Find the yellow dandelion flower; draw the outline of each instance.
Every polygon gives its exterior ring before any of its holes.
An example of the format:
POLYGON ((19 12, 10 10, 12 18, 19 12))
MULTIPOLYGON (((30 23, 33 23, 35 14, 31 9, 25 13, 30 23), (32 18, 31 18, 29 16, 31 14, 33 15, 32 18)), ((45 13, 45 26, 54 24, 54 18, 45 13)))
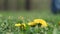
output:
POLYGON ((31 26, 35 26, 37 24, 33 22, 29 22, 28 25, 31 26))
POLYGON ((34 19, 34 22, 38 24, 39 22, 40 24, 40 19, 34 19))
POLYGON ((22 26, 26 27, 26 24, 24 23, 22 23, 22 26))
POLYGON ((20 27, 22 25, 19 23, 17 24, 15 24, 15 26, 20 27))
POLYGON ((38 24, 41 24, 42 27, 47 27, 48 26, 45 20, 41 19, 35 19, 34 22, 38 24))
POLYGON ((24 29, 25 31, 26 27, 26 24, 24 23, 22 23, 20 28, 24 29))

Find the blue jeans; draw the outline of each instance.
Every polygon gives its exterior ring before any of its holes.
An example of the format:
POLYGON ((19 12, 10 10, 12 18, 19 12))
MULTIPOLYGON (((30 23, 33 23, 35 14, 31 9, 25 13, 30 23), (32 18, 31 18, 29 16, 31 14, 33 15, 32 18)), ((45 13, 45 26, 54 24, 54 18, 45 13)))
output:
POLYGON ((55 5, 55 0, 52 0, 51 9, 51 10, 55 15, 57 13, 57 9, 55 5))

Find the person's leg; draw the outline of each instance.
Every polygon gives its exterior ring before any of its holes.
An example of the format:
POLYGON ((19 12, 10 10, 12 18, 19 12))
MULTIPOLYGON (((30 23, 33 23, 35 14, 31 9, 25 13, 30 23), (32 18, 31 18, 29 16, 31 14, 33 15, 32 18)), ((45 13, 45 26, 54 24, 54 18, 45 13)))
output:
POLYGON ((59 12, 60 14, 60 10, 59 8, 59 12))
POLYGON ((57 14, 57 8, 53 7, 52 8, 52 13, 57 14))
POLYGON ((58 13, 60 14, 60 9, 58 9, 58 13))
POLYGON ((52 13, 57 14, 57 9, 55 5, 55 0, 52 0, 51 9, 52 13))

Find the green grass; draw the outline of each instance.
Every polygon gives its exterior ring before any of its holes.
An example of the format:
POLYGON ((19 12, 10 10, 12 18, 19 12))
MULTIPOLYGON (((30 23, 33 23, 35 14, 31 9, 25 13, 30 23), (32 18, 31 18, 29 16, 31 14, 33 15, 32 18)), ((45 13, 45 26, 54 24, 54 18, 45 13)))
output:
POLYGON ((60 26, 58 24, 60 22, 60 14, 57 14, 57 15, 52 14, 51 12, 45 10, 45 11, 37 11, 37 10, 31 11, 31 12, 28 12, 26 11, 26 12, 25 11, 21 11, 19 12, 19 11, 15 11, 15 12, 14 11, 7 11, 5 12, 4 10, 3 12, 0 12, 0 15, 2 15, 3 17, 0 17, 0 32, 1 34, 60 34, 60 30, 59 29, 60 29, 60 26), (17 22, 17 17, 22 16, 25 18, 25 22, 26 22, 26 19, 30 19, 31 21, 33 20, 36 19, 36 18, 39 19, 40 18, 40 19, 43 19, 48 22, 47 23, 49 23, 49 28, 42 29, 42 28, 33 27, 30 29, 29 26, 27 27, 26 31, 23 30, 20 30, 20 28, 19 27, 16 27, 14 26, 15 22, 17 22), (13 19, 8 21, 7 21, 8 20, 8 16, 13 16, 13 19), (6 25, 4 25, 4 22, 6 22, 6 25), (7 26, 9 27, 9 29, 7 29, 7 26), (2 28, 1 25, 4 25, 2 28), (48 29, 47 31, 46 29, 48 29), (6 30, 5 27, 6 27, 6 30), (3 18, 1 19, 1 18, 3 18), (10 25, 9 25, 10 24, 10 25), (9 25, 9 26, 8 25, 9 25), (39 32, 39 33, 38 33, 39 32))

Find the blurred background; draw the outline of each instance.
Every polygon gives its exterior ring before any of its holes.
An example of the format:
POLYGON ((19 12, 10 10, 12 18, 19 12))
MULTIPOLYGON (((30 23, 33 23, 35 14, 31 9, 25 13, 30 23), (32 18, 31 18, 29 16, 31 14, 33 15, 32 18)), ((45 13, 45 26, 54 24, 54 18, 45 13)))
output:
MULTIPOLYGON (((5 34, 6 33, 6 34, 17 34, 18 33, 18 34, 58 34, 59 33, 60 34, 60 13, 59 14, 56 14, 57 12, 54 12, 58 10, 55 10, 55 7, 54 4, 52 3, 53 0, 0 0, 0 32, 1 34, 5 34), (43 22, 43 25, 45 25, 45 23, 44 22, 46 21, 48 23, 48 28, 44 28, 43 29, 41 28, 40 27, 38 28, 38 27, 32 27, 31 29, 30 27, 27 27, 27 29, 25 30, 25 25, 27 25, 25 24, 24 26, 22 25, 23 26, 22 28, 24 28, 24 29, 20 29, 20 26, 16 28, 15 26, 15 24, 18 24, 21 21, 21 22, 24 22, 22 23, 23 24, 23 23, 28 23, 28 22, 31 22, 34 21, 34 19, 42 19, 45 20, 45 21, 41 21, 41 22, 43 22), (53 5, 51 6, 51 5, 53 5), (51 10, 52 9, 52 11, 51 10), (35 29, 37 29, 35 30, 35 29), (32 32, 34 32, 32 33, 32 32), (21 20, 22 19, 22 20, 21 20), (41 33, 40 33, 41 32, 41 33)), ((41 24, 40 25, 38 24, 40 26, 41 24)), ((60 10, 60 9, 59 9, 60 10)), ((40 22, 40 21, 39 21, 40 22)), ((34 24, 33 24, 34 25, 34 24)))
POLYGON ((0 0, 0 10, 50 10, 51 0, 0 0))
MULTIPOLYGON (((45 16, 45 15, 53 15, 53 13, 52 12, 54 12, 55 10, 54 11, 51 11, 52 6, 51 5, 53 5, 54 6, 52 2, 53 0, 0 0, 0 14, 3 14, 3 15, 24 15, 25 16, 29 14, 30 15, 34 16, 35 15, 35 16, 38 15, 38 16, 41 15, 42 16, 42 15, 45 16), (29 12, 29 13, 26 13, 29 12), (30 13, 30 14, 29 13, 30 13), (33 15, 32 15, 33 14, 33 15)), ((55 13, 57 13, 55 12, 55 13)), ((53 10, 53 9, 52 10, 53 10)))

